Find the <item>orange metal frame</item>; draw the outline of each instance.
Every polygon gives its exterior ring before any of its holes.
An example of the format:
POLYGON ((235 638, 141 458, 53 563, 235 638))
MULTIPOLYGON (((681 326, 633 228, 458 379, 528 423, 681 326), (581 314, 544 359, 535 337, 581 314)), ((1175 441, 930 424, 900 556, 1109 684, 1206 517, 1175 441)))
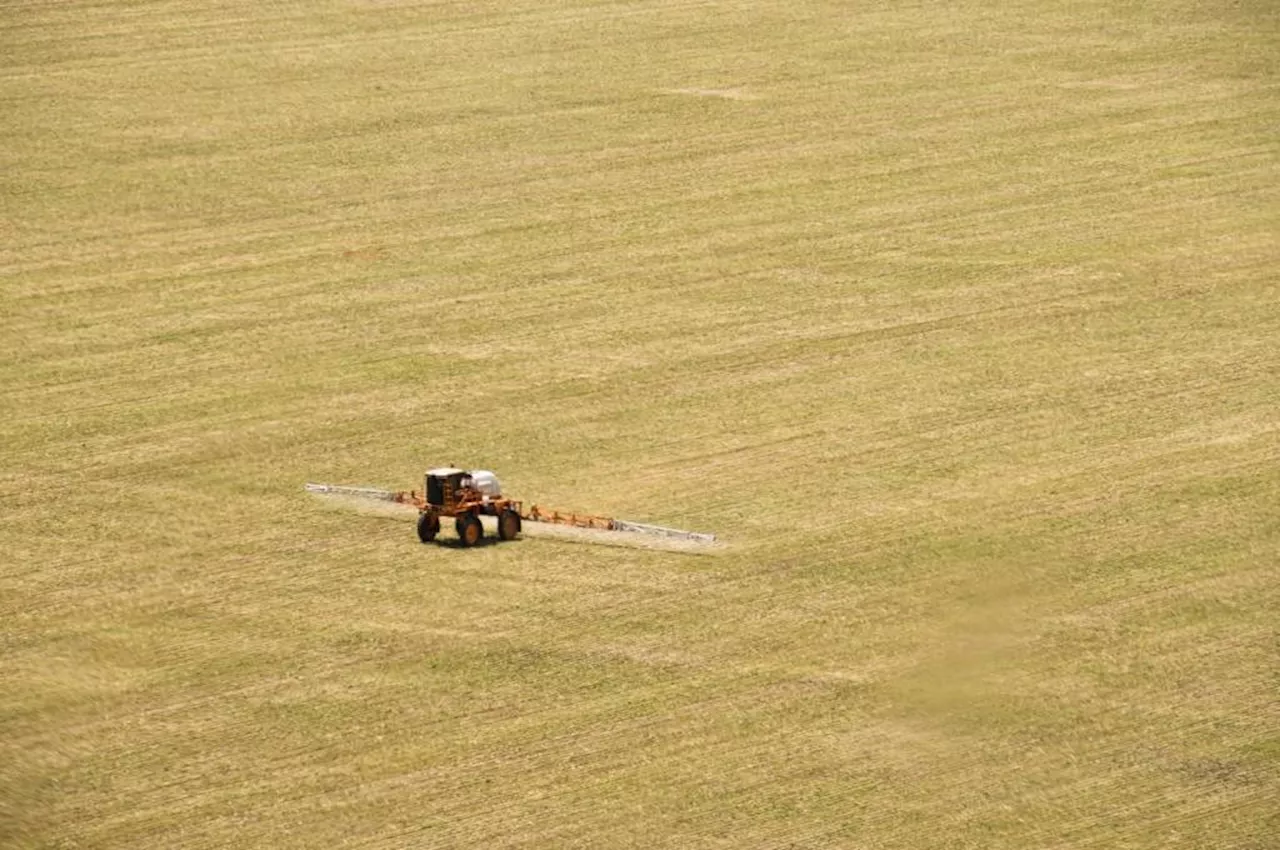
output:
POLYGON ((481 515, 499 516, 508 508, 514 510, 523 520, 585 528, 612 530, 616 528, 615 520, 608 517, 544 509, 535 504, 527 511, 523 510, 521 501, 503 498, 484 499, 474 492, 465 490, 458 494, 446 492, 445 504, 441 506, 428 504, 424 492, 414 490, 395 493, 395 502, 414 506, 420 513, 431 513, 438 516, 453 517, 469 513, 481 515))
POLYGON ((532 505, 527 514, 522 514, 522 519, 537 522, 551 523, 586 528, 606 529, 611 530, 615 528, 615 520, 606 517, 551 510, 546 512, 536 505, 532 505))
POLYGON ((524 517, 521 501, 502 498, 486 499, 471 491, 465 490, 458 494, 446 492, 445 505, 432 505, 427 502, 425 493, 417 491, 403 491, 396 493, 394 501, 414 506, 421 513, 431 513, 438 516, 455 517, 468 513, 480 515, 499 516, 505 510, 509 508, 524 517))

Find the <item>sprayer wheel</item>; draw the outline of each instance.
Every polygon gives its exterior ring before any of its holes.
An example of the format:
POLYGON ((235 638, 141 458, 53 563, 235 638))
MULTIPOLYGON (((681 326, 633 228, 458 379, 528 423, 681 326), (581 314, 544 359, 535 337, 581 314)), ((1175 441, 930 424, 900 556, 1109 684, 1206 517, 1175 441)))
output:
POLYGON ((484 534, 483 527, 478 517, 470 513, 466 513, 457 517, 455 526, 461 546, 467 547, 474 546, 482 539, 484 534))
POLYGON ((433 514, 424 512, 420 514, 417 523, 418 536, 423 543, 431 542, 436 536, 440 529, 440 525, 439 518, 433 514))
POLYGON ((509 508, 502 511, 498 520, 498 533, 500 540, 507 541, 515 539, 521 529, 521 519, 518 513, 509 508))

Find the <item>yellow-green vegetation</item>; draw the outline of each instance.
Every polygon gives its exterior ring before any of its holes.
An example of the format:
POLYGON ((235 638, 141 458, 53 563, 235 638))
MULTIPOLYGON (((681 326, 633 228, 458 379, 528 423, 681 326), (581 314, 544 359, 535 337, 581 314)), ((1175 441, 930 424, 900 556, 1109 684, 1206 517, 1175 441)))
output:
POLYGON ((7 847, 667 847, 1270 848, 1280 830, 1280 156, 1280 15, 1267 2, 644 2, 0 1, 0 652, 0 845, 7 847), (718 533, 729 545, 711 557, 538 538, 468 550, 417 543, 412 520, 342 510, 302 493, 305 480, 408 488, 437 463, 496 469, 513 497, 718 533))

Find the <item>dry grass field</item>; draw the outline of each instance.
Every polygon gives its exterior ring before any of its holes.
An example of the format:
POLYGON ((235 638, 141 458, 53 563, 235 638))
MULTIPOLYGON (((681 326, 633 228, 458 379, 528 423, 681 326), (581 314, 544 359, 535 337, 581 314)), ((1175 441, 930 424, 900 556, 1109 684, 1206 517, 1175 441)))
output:
POLYGON ((1263 0, 850 2, 830 0, 509 0, 0 0, 0 846, 19 848, 338 847, 1277 848, 1280 817, 1280 10, 1263 0), (496 469, 510 494, 546 504, 719 533, 727 545, 707 556, 538 538, 469 550, 417 543, 411 518, 348 510, 302 493, 305 480, 408 488, 439 463, 496 469))

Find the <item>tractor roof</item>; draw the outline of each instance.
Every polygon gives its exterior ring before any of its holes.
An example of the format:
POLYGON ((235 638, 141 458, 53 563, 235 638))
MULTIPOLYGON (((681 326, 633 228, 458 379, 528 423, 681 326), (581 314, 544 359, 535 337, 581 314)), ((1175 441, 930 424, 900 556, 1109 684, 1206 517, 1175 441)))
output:
POLYGON ((427 472, 428 475, 438 477, 446 477, 457 474, 466 472, 465 470, 449 467, 441 467, 443 468, 432 469, 427 472))

